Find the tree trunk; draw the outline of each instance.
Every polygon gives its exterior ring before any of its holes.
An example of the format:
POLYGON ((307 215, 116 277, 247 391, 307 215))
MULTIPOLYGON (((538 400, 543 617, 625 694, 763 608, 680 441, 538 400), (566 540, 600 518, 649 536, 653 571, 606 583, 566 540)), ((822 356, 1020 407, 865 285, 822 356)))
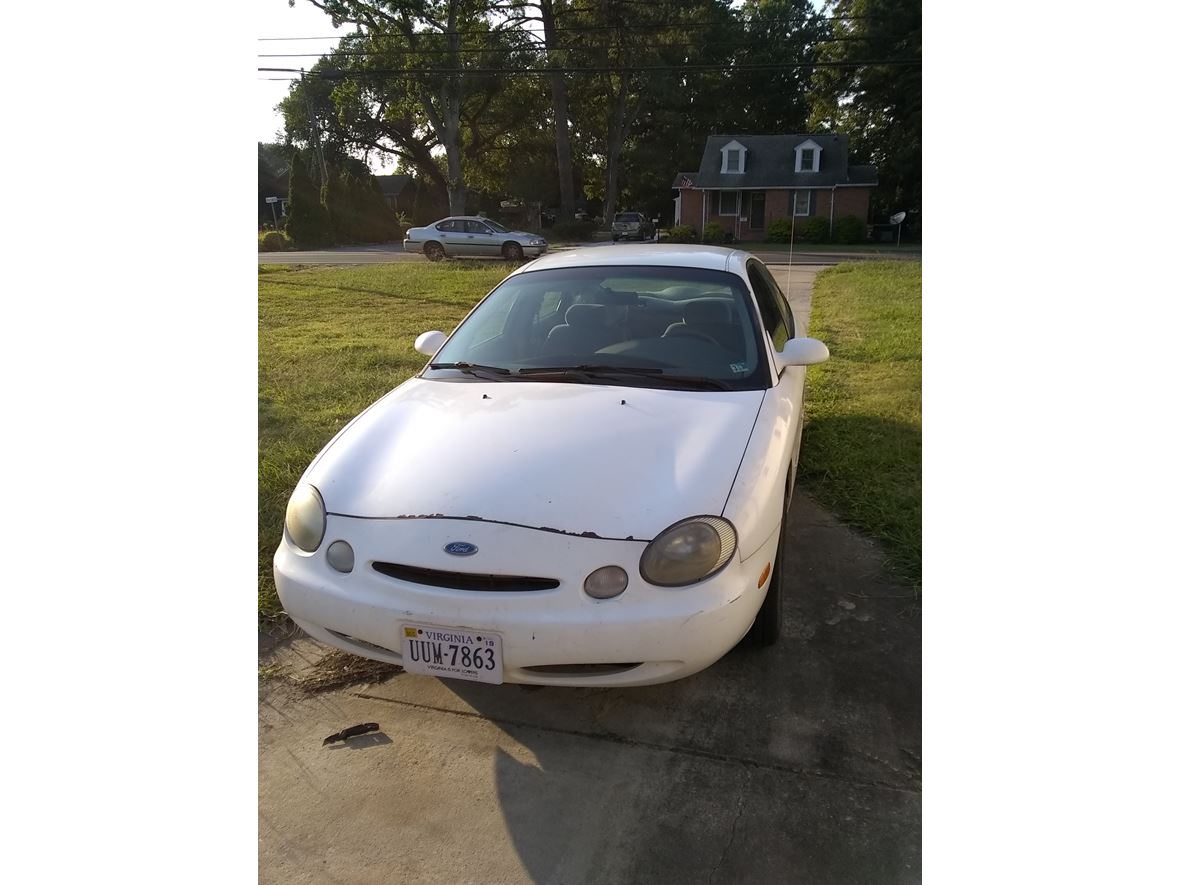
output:
MULTIPOLYGON (((575 212, 572 155, 570 141, 568 95, 562 72, 556 71, 550 75, 551 90, 555 124, 555 136, 560 198, 560 221, 571 222, 575 212)), ((550 64, 556 66, 558 60, 553 53, 560 49, 552 0, 540 0, 539 4, 548 59, 550 64)))
POLYGON ((604 216, 604 223, 608 228, 613 224, 618 190, 619 162, 624 141, 629 128, 626 109, 627 105, 629 78, 627 71, 622 73, 618 93, 614 97, 613 106, 609 107, 607 142, 607 173, 603 212, 604 216))

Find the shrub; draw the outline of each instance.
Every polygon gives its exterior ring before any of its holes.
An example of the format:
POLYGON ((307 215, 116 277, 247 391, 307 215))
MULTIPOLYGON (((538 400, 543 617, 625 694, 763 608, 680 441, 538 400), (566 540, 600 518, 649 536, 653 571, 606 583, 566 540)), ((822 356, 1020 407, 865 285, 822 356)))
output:
POLYGON ((706 243, 716 244, 720 244, 725 240, 726 231, 719 222, 710 222, 705 225, 702 236, 702 241, 706 243))
POLYGON ((258 247, 260 252, 272 252, 283 251, 289 248, 289 238, 281 232, 273 230, 269 230, 259 232, 259 245, 258 247))
POLYGON ((560 222, 554 225, 551 233, 553 238, 561 240, 588 240, 592 238, 596 227, 593 221, 587 221, 560 222))
POLYGON ((789 218, 780 218, 769 223, 766 230, 766 241, 776 243, 790 243, 792 227, 792 220, 789 218))
POLYGON ((663 237, 666 242, 675 243, 694 243, 698 241, 698 236, 695 228, 688 225, 681 224, 671 228, 663 237))
POLYGON ((866 242, 867 237, 867 227, 864 221, 854 216, 844 216, 835 222, 833 233, 833 242, 841 244, 854 244, 866 242))
POLYGON ((826 241, 829 235, 829 221, 820 217, 810 217, 801 222, 796 237, 798 241, 806 243, 821 243, 826 241))

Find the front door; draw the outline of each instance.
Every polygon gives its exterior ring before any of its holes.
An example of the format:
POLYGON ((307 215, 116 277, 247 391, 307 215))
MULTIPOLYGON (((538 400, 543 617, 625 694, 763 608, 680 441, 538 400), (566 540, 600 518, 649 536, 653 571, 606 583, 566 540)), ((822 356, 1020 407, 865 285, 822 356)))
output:
POLYGON ((500 241, 491 229, 481 222, 469 219, 465 222, 467 238, 467 245, 470 250, 469 254, 485 257, 498 256, 501 248, 500 241))
POLYGON ((760 230, 764 229, 765 223, 765 192, 753 192, 751 195, 751 203, 749 217, 750 230, 760 230))

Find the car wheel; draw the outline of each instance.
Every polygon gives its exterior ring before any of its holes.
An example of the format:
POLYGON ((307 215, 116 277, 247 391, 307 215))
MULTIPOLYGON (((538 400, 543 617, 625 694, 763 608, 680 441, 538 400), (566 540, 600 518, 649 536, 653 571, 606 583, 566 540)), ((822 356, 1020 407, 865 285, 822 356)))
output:
POLYGON ((619 237, 617 236, 612 236, 612 242, 618 243, 617 242, 619 241, 619 237))
POLYGON ((434 242, 428 242, 423 247, 423 254, 431 261, 438 261, 445 257, 445 253, 441 244, 434 242))
POLYGON ((520 245, 516 243, 511 242, 504 244, 503 251, 503 255, 506 260, 511 261, 522 261, 524 257, 523 251, 520 245))
POLYGON ((781 636, 783 620, 783 602, 785 594, 784 581, 784 570, 787 527, 787 513, 793 493, 793 481, 786 490, 784 498, 783 515, 773 569, 768 584, 766 597, 747 636, 750 644, 756 647, 768 647, 774 645, 781 636))

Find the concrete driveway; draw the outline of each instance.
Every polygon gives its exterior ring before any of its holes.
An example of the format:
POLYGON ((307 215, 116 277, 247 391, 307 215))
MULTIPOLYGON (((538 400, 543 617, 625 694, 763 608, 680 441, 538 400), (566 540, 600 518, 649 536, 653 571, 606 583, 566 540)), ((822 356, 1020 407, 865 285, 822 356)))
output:
MULTIPOLYGON (((633 689, 575 689, 481 685, 395 673, 383 681, 312 695, 279 678, 261 682, 259 707, 259 881, 270 883, 801 883, 907 883, 920 881, 921 813, 921 615, 912 595, 890 581, 880 549, 843 526, 800 491, 789 515, 786 634, 773 650, 738 649, 695 677, 664 685, 633 689), (360 722, 378 722, 381 730, 343 745, 320 746, 327 735, 360 722)), ((263 658, 294 676, 315 672, 326 656, 324 648, 305 638, 286 642, 263 658)), ((810 307, 810 279, 792 269, 792 305, 804 323, 810 307)))

